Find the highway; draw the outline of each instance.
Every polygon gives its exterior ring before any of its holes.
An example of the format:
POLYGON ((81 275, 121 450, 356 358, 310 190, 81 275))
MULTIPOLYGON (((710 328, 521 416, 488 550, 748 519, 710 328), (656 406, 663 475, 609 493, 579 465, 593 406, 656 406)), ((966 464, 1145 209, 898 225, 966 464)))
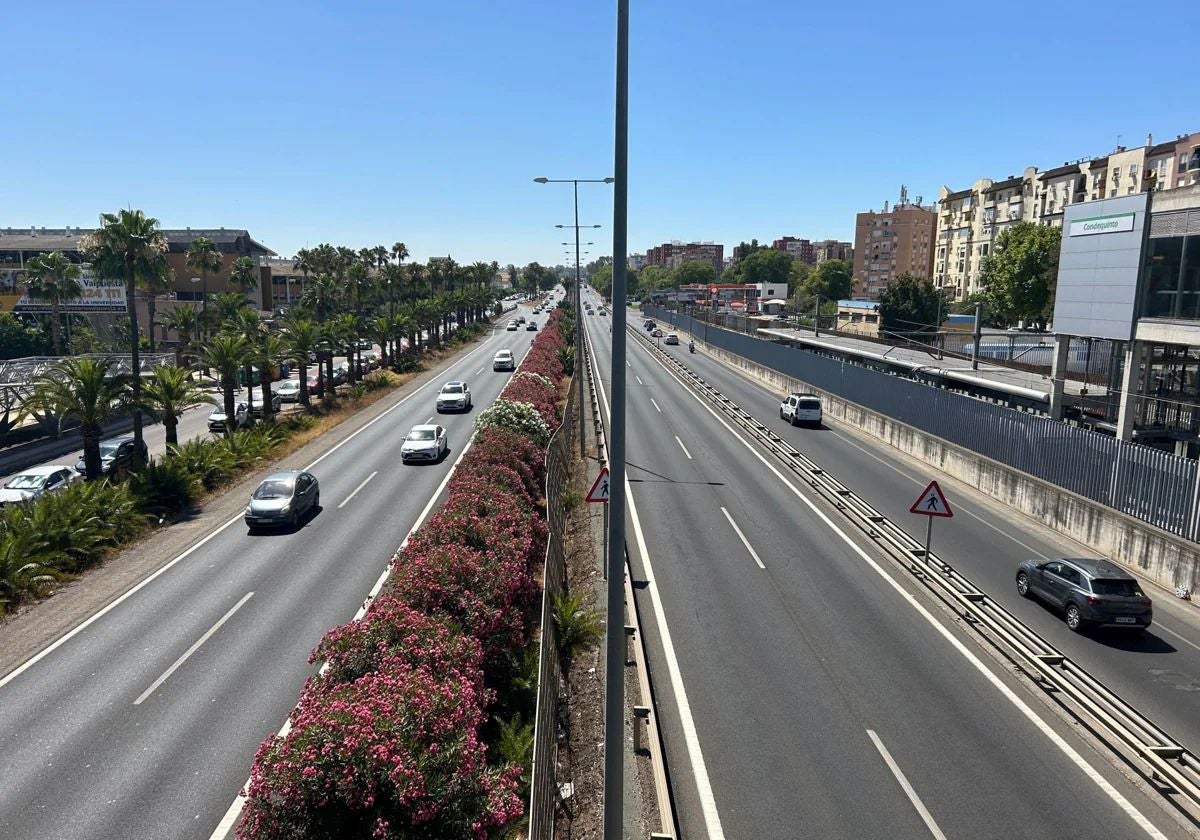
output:
POLYGON ((210 838, 245 780, 258 744, 282 725, 314 667, 306 664, 309 652, 327 629, 350 620, 379 581, 392 554, 438 497, 470 437, 475 414, 494 400, 512 374, 492 372, 493 352, 508 347, 521 360, 534 333, 498 330, 417 390, 390 398, 391 407, 333 448, 316 448, 306 464, 300 452, 284 463, 290 467, 309 466, 320 481, 321 509, 294 532, 249 535, 239 515, 198 540, 172 567, 27 669, 0 678, 0 836, 6 840, 210 838), (412 424, 439 422, 448 429, 450 454, 436 465, 401 465, 398 446, 412 424), (434 398, 443 381, 465 378, 472 390, 474 410, 467 414, 436 416, 434 398))
MULTIPOLYGON (((746 445, 631 338, 627 376, 627 455, 630 507, 627 532, 639 612, 642 616, 682 837, 963 838, 1180 836, 1180 828, 1158 803, 1130 784, 895 569, 849 531, 839 529, 833 509, 784 484, 746 445)), ((828 468, 882 508, 881 494, 896 493, 905 513, 921 487, 893 470, 888 453, 847 438, 836 445, 856 454, 853 461, 829 461, 828 468)), ((703 374, 767 423, 777 416, 778 400, 717 368, 711 360, 687 354, 686 339, 673 351, 704 367, 703 374)), ((611 387, 609 318, 586 319, 604 391, 611 387)), ((961 516, 936 536, 935 548, 953 563, 956 550, 981 552, 969 537, 948 533, 971 516, 961 516)), ((997 587, 1010 588, 1018 555, 984 522, 974 523, 1007 559, 997 587)), ((806 435, 820 453, 834 444, 834 431, 793 430, 780 422, 777 429, 796 444, 806 435)), ((1005 524, 1004 513, 980 507, 974 514, 1005 524)))

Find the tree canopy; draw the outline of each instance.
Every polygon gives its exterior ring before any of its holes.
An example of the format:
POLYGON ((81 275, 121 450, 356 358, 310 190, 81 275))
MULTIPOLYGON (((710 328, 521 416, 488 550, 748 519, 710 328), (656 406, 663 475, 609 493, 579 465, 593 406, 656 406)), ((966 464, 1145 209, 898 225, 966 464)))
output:
POLYGON ((678 286, 695 284, 710 285, 716 282, 717 274, 712 264, 705 260, 691 260, 683 263, 671 273, 671 285, 678 286))
POLYGON ((933 332, 938 328, 939 312, 942 303, 940 294, 929 278, 921 278, 905 273, 892 280, 880 295, 880 318, 883 331, 900 333, 933 332))
POLYGON ((980 278, 983 294, 994 320, 1011 326, 1018 321, 1030 322, 1039 330, 1043 329, 1052 316, 1061 244, 1061 229, 1027 222, 1021 222, 1000 233, 992 253, 982 262, 980 278))

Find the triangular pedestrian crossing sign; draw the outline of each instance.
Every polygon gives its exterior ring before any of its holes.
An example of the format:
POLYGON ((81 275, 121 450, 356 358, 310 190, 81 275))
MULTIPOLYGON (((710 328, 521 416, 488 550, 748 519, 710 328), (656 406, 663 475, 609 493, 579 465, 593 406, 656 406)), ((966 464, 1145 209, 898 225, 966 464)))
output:
POLYGON ((911 513, 935 517, 951 518, 954 514, 936 480, 930 482, 910 509, 911 513))
POLYGON ((606 465, 601 470, 594 482, 586 497, 586 502, 595 503, 608 502, 610 498, 610 491, 609 470, 606 465))

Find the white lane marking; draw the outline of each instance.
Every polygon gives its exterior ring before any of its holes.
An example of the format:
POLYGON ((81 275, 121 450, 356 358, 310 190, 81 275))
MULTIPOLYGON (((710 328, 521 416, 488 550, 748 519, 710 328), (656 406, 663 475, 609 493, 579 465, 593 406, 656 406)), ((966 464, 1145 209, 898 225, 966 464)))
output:
POLYGON ((661 414, 662 410, 651 396, 650 401, 656 410, 661 414))
MULTIPOLYGON (((98 611, 64 634, 0 679, 0 689, 6 685, 121 604, 234 524, 243 520, 240 513, 233 517, 98 611)), ((348 442, 418 394, 437 380, 430 380, 365 424, 311 462, 305 469, 309 470, 348 442)), ((486 346, 486 342, 467 354, 468 358, 486 346)))
POLYGON ((1168 633, 1192 647, 1200 651, 1200 646, 1178 633, 1164 626, 1161 622, 1156 622, 1154 626, 1156 630, 1162 630, 1168 633))
POLYGON ((482 368, 475 372, 474 376, 479 376, 483 374, 484 370, 483 368, 482 368))
POLYGON ((435 418, 435 416, 431 416, 425 421, 424 425, 428 425, 432 424, 432 423, 435 418))
POLYGON ((139 705, 145 700, 159 687, 192 655, 233 616, 235 612, 253 596, 254 592, 252 591, 246 594, 194 643, 169 667, 134 701, 133 705, 139 705))
POLYGON ((731 515, 726 508, 722 505, 721 510, 741 541, 756 563, 760 568, 765 570, 765 566, 762 562, 759 556, 731 515))
POLYGON ((678 436, 674 436, 677 442, 683 451, 686 457, 691 461, 692 457, 690 453, 682 441, 678 436))
POLYGON ((933 837, 937 840, 946 840, 945 836, 916 792, 875 731, 868 729, 867 733, 906 795, 920 816, 933 837))
MULTIPOLYGON (((675 653, 636 505, 633 498, 632 486, 626 477, 624 490, 637 545, 647 579, 647 587, 659 632, 688 756, 696 786, 707 834, 709 840, 725 840, 723 830, 683 680, 679 664, 675 653)), ((600 374, 594 351, 589 354, 592 358, 594 376, 606 416, 611 423, 611 410, 600 374)))
POLYGON ((362 488, 377 475, 378 471, 374 471, 355 488, 336 508, 340 509, 353 499, 362 488))
POLYGON ((640 378, 640 377, 635 374, 635 378, 637 381, 639 385, 644 385, 644 383, 640 378))
POLYGON ((1018 696, 909 592, 855 542, 806 495, 802 492, 763 455, 709 406, 703 399, 684 384, 673 371, 655 358, 647 348, 646 353, 719 423, 773 474, 858 556, 886 582, 988 681, 1149 836, 1159 840, 1166 840, 1165 836, 1088 762, 1018 696))

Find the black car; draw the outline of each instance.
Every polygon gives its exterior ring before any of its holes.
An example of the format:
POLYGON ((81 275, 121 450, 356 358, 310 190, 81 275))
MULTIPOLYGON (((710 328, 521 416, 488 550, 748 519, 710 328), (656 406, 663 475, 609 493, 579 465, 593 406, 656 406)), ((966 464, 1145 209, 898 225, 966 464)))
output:
POLYGON ((1018 593, 1024 597, 1037 597, 1062 610, 1068 627, 1075 632, 1082 632, 1093 627, 1119 627, 1142 630, 1150 626, 1153 616, 1152 602, 1144 593, 1136 579, 1110 561, 1090 558, 1060 558, 1044 562, 1025 561, 1017 568, 1016 579, 1018 593))
MULTIPOLYGON (((100 443, 101 473, 103 477, 116 478, 129 472, 133 466, 135 451, 135 440, 133 436, 106 439, 100 443)), ((74 468, 81 473, 86 473, 85 459, 81 455, 74 468)), ((148 461, 148 449, 143 441, 141 448, 141 461, 148 461)))

